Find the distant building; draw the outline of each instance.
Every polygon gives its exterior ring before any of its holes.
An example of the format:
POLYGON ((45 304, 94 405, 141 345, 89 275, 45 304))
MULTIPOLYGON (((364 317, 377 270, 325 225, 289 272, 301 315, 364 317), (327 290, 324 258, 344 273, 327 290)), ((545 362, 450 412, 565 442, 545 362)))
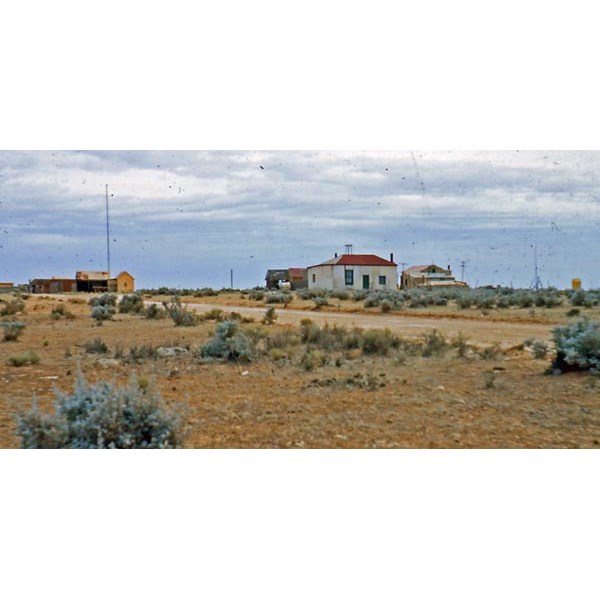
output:
POLYGON ((0 282, 0 292, 9 292, 13 290, 14 286, 15 285, 11 282, 0 282))
POLYGON ((388 260, 372 254, 343 254, 338 257, 337 253, 332 259, 307 268, 308 282, 308 287, 331 290, 342 289, 362 289, 371 290, 390 289, 394 290, 397 286, 397 265, 393 260, 393 254, 388 260))
POLYGON ((29 287, 32 293, 65 293, 78 291, 77 288, 77 282, 75 279, 63 278, 53 278, 47 279, 34 279, 30 280, 29 287))
POLYGON ((428 265, 418 265, 407 268, 402 272, 401 279, 401 289, 423 288, 456 287, 468 287, 466 283, 457 281, 453 275, 449 264, 447 269, 434 264, 428 265))
POLYGON ((118 293, 122 293, 126 294, 134 292, 134 277, 126 271, 121 271, 114 279, 110 279, 108 282, 109 291, 113 291, 118 293))
POLYGON ((36 279, 30 280, 29 287, 32 293, 56 293, 79 292, 102 292, 111 291, 119 293, 130 293, 134 291, 134 279, 132 275, 125 271, 121 272, 114 278, 110 280, 108 271, 77 271, 74 279, 66 278, 36 279))
POLYGON ((108 287, 109 271, 77 271, 75 277, 77 284, 77 291, 82 292, 104 292, 108 291, 108 287))
POLYGON ((307 275, 307 270, 303 268, 289 268, 287 269, 272 269, 268 270, 265 277, 266 285, 267 289, 277 289, 279 282, 285 282, 290 284, 291 289, 296 289, 305 288, 308 286, 307 275))

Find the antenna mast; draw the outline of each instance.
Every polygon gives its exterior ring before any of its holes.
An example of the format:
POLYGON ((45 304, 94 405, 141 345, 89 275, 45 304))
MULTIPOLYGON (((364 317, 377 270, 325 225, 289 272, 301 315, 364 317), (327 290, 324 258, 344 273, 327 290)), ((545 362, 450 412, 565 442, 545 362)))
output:
POLYGON ((534 246, 534 279, 533 283, 531 287, 536 291, 540 289, 543 285, 539 276, 538 270, 537 253, 537 246, 534 246))
POLYGON ((109 235, 110 237, 109 228, 109 207, 108 188, 108 184, 106 184, 105 198, 106 202, 106 238, 107 254, 107 258, 108 278, 110 278, 110 248, 109 235))

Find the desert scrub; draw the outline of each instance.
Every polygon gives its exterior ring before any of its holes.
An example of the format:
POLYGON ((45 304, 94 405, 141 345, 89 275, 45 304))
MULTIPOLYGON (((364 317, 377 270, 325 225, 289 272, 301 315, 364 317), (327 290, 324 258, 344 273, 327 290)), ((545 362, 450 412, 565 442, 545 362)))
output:
POLYGON ((182 326, 188 327, 189 326, 194 326, 198 324, 200 320, 197 314, 193 311, 191 311, 181 305, 181 301, 179 297, 173 297, 170 303, 164 303, 165 308, 167 313, 177 327, 182 326))
POLYGON ((448 350, 449 344, 445 336, 435 329, 422 335, 422 339, 423 343, 422 348, 422 356, 425 357, 441 356, 448 350))
POLYGON ((327 297, 319 296, 313 299, 314 306, 313 309, 316 310, 320 310, 322 307, 329 306, 329 303, 327 297))
POLYGON ((17 428, 22 448, 41 449, 71 448, 76 449, 136 449, 157 448, 164 449, 181 447, 184 439, 183 420, 178 411, 169 409, 152 387, 141 387, 133 378, 127 387, 120 388, 111 383, 105 382, 90 384, 79 374, 72 394, 55 391, 54 414, 47 414, 40 411, 34 402, 31 411, 17 415, 17 428))
POLYGON ((104 293, 99 296, 91 297, 88 303, 91 307, 102 306, 110 306, 115 307, 117 303, 117 295, 110 293, 104 293))
POLYGON ((7 358, 6 362, 8 365, 18 367, 26 365, 37 364, 40 362, 40 357, 33 351, 28 351, 15 355, 13 355, 7 358))
POLYGON ((400 344, 400 339, 387 328, 385 329, 371 329, 367 330, 362 333, 362 338, 359 343, 362 351, 365 354, 370 354, 387 355, 392 348, 398 348, 400 344))
POLYGON ((96 321, 97 325, 102 325, 104 321, 112 320, 112 318, 116 311, 115 307, 111 305, 106 304, 104 305, 99 305, 93 306, 91 311, 90 316, 96 321))
POLYGON ((14 315, 18 313, 25 313, 25 304, 21 296, 17 296, 15 299, 8 301, 4 301, 4 306, 0 310, 0 316, 9 316, 14 315))
POLYGON ((278 316, 274 307, 269 307, 266 311, 261 322, 266 325, 270 325, 274 324, 278 317, 278 316))
POLYGON ((216 330, 215 334, 205 345, 201 347, 199 353, 201 358, 215 358, 227 360, 237 360, 249 362, 253 359, 253 350, 250 338, 240 331, 240 326, 238 320, 227 320, 218 324, 216 330))
POLYGON ((225 316, 222 309, 215 308, 203 313, 199 316, 199 320, 204 321, 213 320, 219 322, 225 320, 225 316))
POLYGON ((248 296, 250 300, 257 301, 263 301, 265 297, 265 291, 260 289, 258 290, 251 290, 248 292, 248 296))
POLYGON ((141 295, 137 293, 130 294, 123 295, 123 296, 118 304, 118 313, 128 313, 139 314, 143 312, 144 308, 144 304, 143 299, 141 295))
POLYGON ((142 313, 145 318, 150 319, 159 319, 166 318, 167 312, 165 308, 153 303, 146 307, 142 313))
POLYGON ((468 342, 468 338, 463 335, 460 331, 455 338, 451 342, 451 346, 455 348, 457 357, 462 358, 466 358, 469 352, 470 348, 468 342))
POLYGON ((68 310, 64 304, 60 304, 53 306, 50 315, 53 320, 58 320, 62 318, 73 319, 75 318, 73 314, 68 310))
POLYGON ((194 297, 198 297, 217 296, 219 295, 219 291, 213 289, 208 287, 204 288, 202 288, 195 291, 193 294, 194 297))
POLYGON ((83 346, 84 351, 89 354, 104 354, 108 352, 108 347, 104 341, 99 338, 95 338, 95 339, 84 343, 83 346))
POLYGON ((545 358, 548 353, 549 349, 547 344, 542 340, 529 338, 523 342, 523 347, 531 349, 532 354, 535 359, 541 359, 545 358))
POLYGON ((278 303, 285 304, 289 304, 292 298, 292 294, 278 291, 270 292, 265 294, 264 299, 265 303, 270 304, 278 303))
POLYGON ((556 352, 553 362, 552 367, 561 371, 578 370, 600 370, 600 322, 587 319, 583 319, 575 323, 556 327, 552 331, 556 352))
POLYGON ((330 363, 330 357, 324 352, 320 350, 309 350, 307 349, 301 359, 300 364, 306 371, 311 371, 318 367, 324 366, 330 363))
POLYGON ((3 335, 4 341, 15 341, 21 336, 24 331, 26 327, 25 323, 18 321, 5 321, 0 324, 3 330, 3 335))

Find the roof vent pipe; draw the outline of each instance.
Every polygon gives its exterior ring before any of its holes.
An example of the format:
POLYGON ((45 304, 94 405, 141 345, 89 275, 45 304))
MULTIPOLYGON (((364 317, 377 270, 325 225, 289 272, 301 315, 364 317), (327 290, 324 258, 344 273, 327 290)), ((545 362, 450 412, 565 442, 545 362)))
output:
POLYGON ((336 259, 338 257, 338 253, 336 251, 335 256, 336 259))
POLYGON ((390 262, 393 262, 394 261, 394 257, 393 253, 390 253, 390 262))

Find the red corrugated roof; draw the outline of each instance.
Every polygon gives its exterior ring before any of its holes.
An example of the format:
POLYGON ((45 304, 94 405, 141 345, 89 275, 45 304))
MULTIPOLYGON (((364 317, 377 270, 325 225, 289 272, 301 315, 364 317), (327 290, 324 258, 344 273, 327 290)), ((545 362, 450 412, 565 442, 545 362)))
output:
POLYGON ((314 266, 336 265, 353 266, 398 266, 394 262, 387 260, 375 255, 369 254, 344 254, 314 266))
POLYGON ((304 276, 306 269, 302 268, 289 268, 288 271, 290 277, 293 278, 301 278, 304 276))

